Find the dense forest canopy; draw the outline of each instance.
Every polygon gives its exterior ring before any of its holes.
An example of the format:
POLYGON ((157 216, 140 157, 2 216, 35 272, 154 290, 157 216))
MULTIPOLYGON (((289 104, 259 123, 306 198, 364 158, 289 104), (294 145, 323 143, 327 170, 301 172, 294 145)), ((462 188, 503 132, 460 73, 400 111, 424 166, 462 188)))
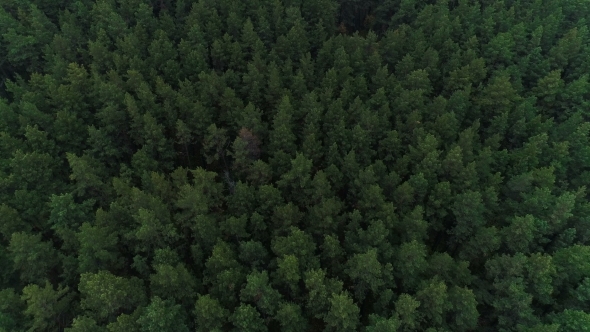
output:
POLYGON ((0 10, 0 331, 136 332, 233 331, 363 331, 370 332, 449 331, 590 332, 590 52, 590 3, 585 0, 176 0, 2 0, 0 10))

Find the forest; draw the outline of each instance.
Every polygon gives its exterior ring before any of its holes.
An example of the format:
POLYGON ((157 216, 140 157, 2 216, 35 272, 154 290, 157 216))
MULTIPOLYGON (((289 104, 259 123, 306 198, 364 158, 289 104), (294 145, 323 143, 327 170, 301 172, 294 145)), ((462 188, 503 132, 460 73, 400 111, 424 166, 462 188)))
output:
POLYGON ((0 5, 0 332, 51 331, 78 332, 349 332, 466 332, 590 332, 590 1, 581 0, 1 0, 0 5))

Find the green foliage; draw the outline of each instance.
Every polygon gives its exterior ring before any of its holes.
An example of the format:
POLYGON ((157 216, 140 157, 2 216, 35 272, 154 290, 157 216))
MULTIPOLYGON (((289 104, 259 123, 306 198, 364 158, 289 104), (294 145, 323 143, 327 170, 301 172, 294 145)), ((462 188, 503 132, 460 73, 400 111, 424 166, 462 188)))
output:
POLYGON ((139 331, 146 332, 164 331, 168 332, 175 331, 185 332, 189 330, 184 321, 185 319, 185 315, 181 306, 168 301, 163 300, 157 296, 152 298, 152 299, 150 304, 146 307, 144 312, 137 321, 141 327, 139 331))
POLYGON ((248 304, 241 304, 234 312, 231 317, 231 321, 235 327, 235 331, 260 332, 267 331, 267 329, 262 318, 260 317, 260 313, 252 306, 248 304))
POLYGON ((359 316, 360 310, 356 304, 353 301, 349 294, 345 293, 336 294, 334 293, 330 299, 330 308, 324 319, 328 330, 333 331, 355 331, 359 323, 359 316))
POLYGON ((405 289, 415 289, 418 285, 420 281, 420 276, 425 270, 427 266, 426 255, 426 247, 422 244, 416 241, 405 243, 400 246, 397 254, 396 265, 394 269, 398 274, 398 278, 402 280, 405 289))
POLYGON ((105 330, 99 326, 95 320, 89 317, 85 316, 77 316, 73 321, 70 328, 65 329, 65 331, 70 332, 80 332, 84 331, 97 332, 101 332, 105 330))
POLYGON ((582 311, 566 309, 566 310, 556 315, 554 319, 554 322, 559 324, 560 328, 560 331, 568 331, 566 332, 575 331, 589 331, 590 316, 586 313, 582 311))
POLYGON ((0 326, 0 331, 386 331, 584 331, 588 323, 590 291, 589 246, 590 127, 588 123, 590 55, 590 7, 583 1, 361 1, 327 0, 283 1, 5 0, 0 7, 0 326))
POLYGON ((400 324, 399 320, 394 317, 387 319, 377 315, 373 314, 369 316, 370 324, 366 328, 366 332, 383 332, 387 331, 390 332, 394 332, 398 331, 400 324))
POLYGON ((25 307, 25 303, 13 288, 4 288, 0 293, 0 328, 6 330, 4 331, 9 331, 17 328, 17 324, 20 319, 25 307))
POLYGON ((194 279, 184 265, 179 263, 175 265, 163 264, 154 265, 155 273, 150 276, 150 289, 153 295, 158 296, 164 299, 171 299, 179 301, 185 300, 189 303, 195 296, 195 289, 196 287, 194 279))
POLYGON ((139 332, 140 328, 138 322, 139 317, 142 312, 141 307, 131 314, 122 314, 117 317, 117 320, 107 325, 107 330, 110 332, 119 332, 128 331, 139 332))
POLYGON ((207 294, 208 295, 199 295, 198 299, 195 304, 195 322, 197 331, 212 331, 219 330, 227 322, 229 315, 229 311, 221 306, 218 301, 207 294))
POLYGON ((420 323, 421 317, 417 310, 420 306, 422 304, 410 295, 406 294, 401 294, 395 303, 395 312, 400 318, 401 325, 403 328, 411 331, 416 329, 420 323))
POLYGON ((420 301, 420 310, 423 314, 425 319, 428 321, 431 326, 438 326, 442 325, 443 319, 448 309, 448 300, 447 287, 444 283, 436 280, 425 281, 421 288, 416 294, 417 301, 420 301))
POLYGON ((75 295, 66 288, 59 287, 56 291, 49 282, 45 282, 45 287, 42 288, 37 285, 33 284, 26 286, 23 290, 22 300, 26 302, 27 307, 24 313, 28 316, 32 317, 30 330, 49 330, 64 326, 66 322, 64 318, 67 314, 68 309, 75 295))
POLYGON ((18 233, 13 233, 8 248, 9 254, 13 261, 13 266, 18 273, 22 281, 26 283, 35 283, 42 284, 47 278, 51 269, 57 264, 57 252, 51 243, 42 240, 41 233, 36 235, 20 232, 18 233))
POLYGON ((267 271, 261 272, 254 272, 248 275, 246 279, 246 285, 240 292, 240 300, 245 303, 253 303, 262 314, 271 316, 275 314, 278 307, 278 304, 281 298, 280 293, 272 288, 272 287, 269 283, 269 277, 267 271))
POLYGON ((104 270, 97 273, 85 273, 81 275, 80 281, 79 290, 83 298, 80 303, 82 309, 86 310, 99 321, 104 320, 111 320, 115 318, 114 314, 119 310, 134 310, 137 306, 145 304, 146 298, 143 282, 136 277, 128 278, 118 277, 104 270))
POLYGON ((476 328, 478 323, 479 315, 477 308, 477 300, 472 290, 465 288, 455 287, 450 288, 448 293, 450 305, 452 306, 453 315, 453 319, 450 323, 454 330, 459 331, 467 331, 476 328))
MULTIPOLYGON (((80 273, 93 272, 97 272, 101 269, 109 267, 119 267, 122 263, 122 259, 117 251, 118 239, 114 232, 105 227, 93 226, 89 223, 85 222, 80 228, 77 234, 77 238, 80 245, 78 261, 80 273)), ((97 214, 101 213, 100 209, 97 214)))
POLYGON ((392 268, 391 263, 384 266, 377 260, 377 250, 372 249, 363 254, 356 254, 348 260, 346 272, 353 281, 355 285, 355 295, 360 300, 364 299, 367 291, 369 290, 375 294, 392 278, 391 272, 392 268))
POLYGON ((321 318, 325 316, 330 304, 329 299, 332 295, 341 292, 342 288, 342 282, 326 278, 326 272, 320 269, 307 271, 304 276, 304 280, 305 286, 308 292, 308 295, 306 299, 306 308, 310 314, 317 318, 321 318))
POLYGON ((300 332, 307 331, 308 327, 308 323, 303 314, 301 308, 297 304, 291 303, 283 303, 280 308, 277 312, 275 319, 280 323, 282 331, 291 332, 300 332))

